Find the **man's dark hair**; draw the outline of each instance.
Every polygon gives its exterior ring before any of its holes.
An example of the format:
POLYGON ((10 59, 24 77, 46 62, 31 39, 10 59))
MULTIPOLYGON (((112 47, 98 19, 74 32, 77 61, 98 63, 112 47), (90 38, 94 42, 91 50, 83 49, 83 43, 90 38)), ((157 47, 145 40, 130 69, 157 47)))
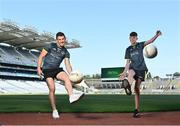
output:
POLYGON ((56 40, 58 36, 64 36, 66 38, 65 34, 62 32, 58 32, 56 35, 56 40))
POLYGON ((131 36, 137 36, 139 35, 135 32, 131 32, 130 35, 131 36))

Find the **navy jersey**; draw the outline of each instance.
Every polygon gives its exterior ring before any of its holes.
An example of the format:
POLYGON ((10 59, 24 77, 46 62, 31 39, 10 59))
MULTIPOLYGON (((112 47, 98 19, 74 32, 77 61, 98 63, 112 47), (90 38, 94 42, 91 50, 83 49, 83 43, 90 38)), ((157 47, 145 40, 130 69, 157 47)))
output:
POLYGON ((127 48, 126 51, 125 55, 125 59, 130 59, 131 62, 130 65, 129 69, 138 70, 143 70, 147 71, 148 70, 144 60, 143 52, 144 44, 146 42, 138 42, 136 45, 132 46, 132 45, 127 48))
POLYGON ((58 47, 56 43, 52 43, 45 48, 44 49, 48 52, 46 56, 45 57, 43 65, 43 70, 46 69, 55 69, 59 68, 60 65, 64 58, 70 58, 70 55, 68 51, 65 47, 58 47))

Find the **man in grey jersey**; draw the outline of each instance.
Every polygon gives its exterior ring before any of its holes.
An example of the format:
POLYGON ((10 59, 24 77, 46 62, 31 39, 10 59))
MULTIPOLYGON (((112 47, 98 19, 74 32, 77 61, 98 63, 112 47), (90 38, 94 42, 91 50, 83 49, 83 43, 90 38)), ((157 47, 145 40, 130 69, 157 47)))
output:
POLYGON ((54 79, 60 80, 64 82, 66 90, 67 90, 69 97, 69 102, 72 103, 73 103, 80 99, 84 94, 84 93, 77 94, 73 94, 72 85, 71 81, 69 79, 69 75, 72 71, 72 67, 69 58, 70 60, 70 55, 68 51, 65 47, 65 44, 66 38, 64 34, 65 33, 59 32, 56 35, 56 43, 52 43, 47 47, 42 49, 42 51, 39 56, 37 66, 37 72, 39 76, 44 76, 44 80, 45 79, 49 89, 49 98, 52 109, 52 117, 55 118, 59 118, 59 114, 57 108, 56 110, 55 93, 55 86, 54 79), (67 73, 61 68, 59 67, 61 63, 64 59, 65 67, 66 67, 67 73), (42 64, 42 62, 44 58, 44 60, 43 67, 42 64), (41 68, 41 67, 42 65, 42 69, 41 68))
POLYGON ((147 45, 154 42, 161 34, 161 31, 157 31, 154 37, 153 36, 150 40, 142 42, 137 42, 138 38, 136 37, 138 36, 136 32, 131 32, 129 38, 131 44, 126 50, 125 56, 126 62, 125 68, 123 72, 120 76, 121 81, 122 80, 125 80, 125 78, 128 71, 128 78, 127 82, 131 85, 135 79, 135 89, 134 87, 135 95, 135 109, 133 115, 133 117, 140 117, 139 110, 139 105, 140 89, 140 85, 143 80, 144 82, 145 75, 148 69, 147 68, 144 60, 143 53, 143 48, 147 45))

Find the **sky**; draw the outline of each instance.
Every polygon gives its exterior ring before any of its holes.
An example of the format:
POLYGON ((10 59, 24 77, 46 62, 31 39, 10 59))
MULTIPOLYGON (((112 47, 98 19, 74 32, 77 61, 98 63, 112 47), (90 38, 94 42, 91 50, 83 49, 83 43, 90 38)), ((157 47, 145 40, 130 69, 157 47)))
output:
POLYGON ((162 35, 152 44, 157 47, 158 51, 157 57, 150 59, 145 58, 146 64, 152 76, 166 77, 166 74, 170 74, 176 72, 180 72, 180 0, 0 0, 0 20, 9 19, 17 23, 20 27, 33 26, 41 33, 45 31, 51 32, 55 34, 60 31, 64 32, 69 40, 74 39, 78 39, 82 47, 83 48, 74 49, 70 49, 71 56, 70 60, 74 70, 79 70, 84 74, 94 74, 101 73, 101 68, 108 67, 122 67, 125 65, 125 61, 124 57, 126 48, 130 45, 129 38, 129 33, 133 31, 138 32, 138 40, 139 42, 148 40, 154 36, 157 30, 162 30, 162 35))

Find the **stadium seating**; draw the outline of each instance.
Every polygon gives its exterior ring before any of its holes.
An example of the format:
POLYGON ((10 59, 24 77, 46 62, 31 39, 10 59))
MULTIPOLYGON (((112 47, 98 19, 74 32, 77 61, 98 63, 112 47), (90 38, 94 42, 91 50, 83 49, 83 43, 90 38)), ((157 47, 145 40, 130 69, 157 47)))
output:
POLYGON ((29 66, 33 65, 31 66, 36 66, 37 64, 36 65, 37 57, 33 56, 33 54, 31 54, 29 50, 20 48, 18 48, 16 49, 18 53, 22 56, 24 61, 26 62, 24 63, 31 65, 29 66))
MULTIPOLYGON (((45 82, 39 81, 35 81, 19 80, 12 80, 4 79, 0 79, 0 94, 48 94, 48 90, 49 91, 47 86, 45 82)), ((59 84, 59 82, 56 82, 56 94, 67 94, 66 90, 64 86, 59 84)), ((74 92, 79 92, 75 90, 74 90, 74 92)))

